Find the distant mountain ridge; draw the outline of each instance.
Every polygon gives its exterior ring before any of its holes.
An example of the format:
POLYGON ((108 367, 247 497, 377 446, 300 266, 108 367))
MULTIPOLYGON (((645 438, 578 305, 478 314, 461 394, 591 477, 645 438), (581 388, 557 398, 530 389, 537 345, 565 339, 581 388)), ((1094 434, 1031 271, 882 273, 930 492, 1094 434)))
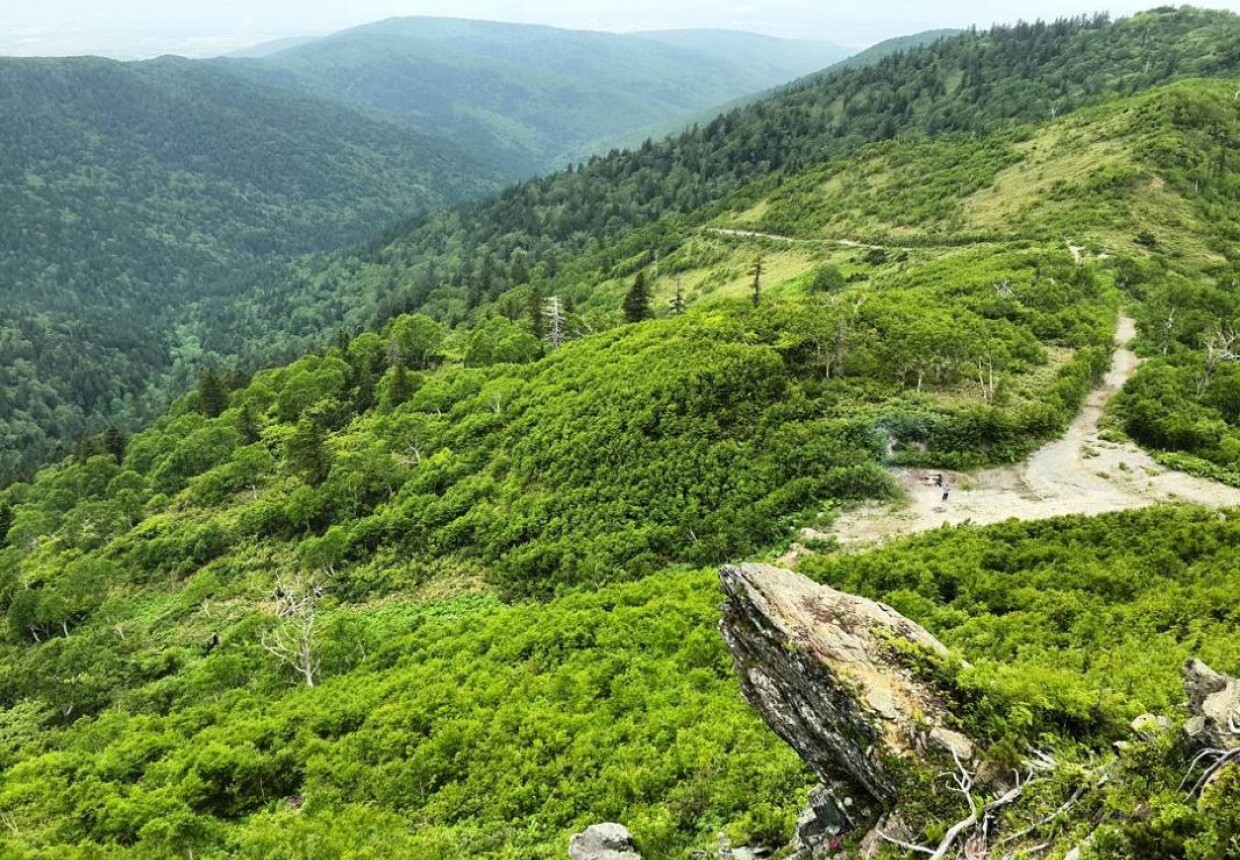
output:
MULTIPOLYGON (((765 91, 747 94, 724 104, 714 105, 697 115, 640 129, 603 142, 606 150, 639 147, 645 139, 658 140, 681 133, 695 124, 707 124, 721 114, 745 107, 763 99, 775 96, 782 87, 802 84, 805 78, 776 86, 765 91)), ((876 64, 891 55, 932 45, 941 40, 959 35, 963 31, 944 29, 913 34, 880 42, 807 77, 815 78, 850 69, 857 69, 876 64)), ((660 36, 661 32, 646 35, 660 36)))
POLYGON ((593 144, 637 129, 690 117, 748 94, 760 92, 830 66, 849 55, 849 50, 829 43, 781 39, 736 31, 696 30, 617 34, 444 18, 396 18, 344 31, 259 58, 219 60, 235 71, 266 84, 366 108, 433 134, 463 141, 507 168, 510 179, 525 178, 562 165, 579 153, 601 147, 593 144))
POLYGON ((231 58, 245 58, 252 59, 269 57, 281 52, 287 50, 316 41, 320 37, 314 36, 290 36, 261 43, 227 53, 221 56, 231 58))

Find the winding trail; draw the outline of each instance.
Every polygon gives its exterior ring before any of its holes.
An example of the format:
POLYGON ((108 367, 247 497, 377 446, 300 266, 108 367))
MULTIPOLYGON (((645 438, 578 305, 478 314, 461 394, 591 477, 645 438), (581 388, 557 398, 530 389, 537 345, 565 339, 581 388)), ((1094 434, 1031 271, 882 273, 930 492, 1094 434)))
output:
MULTIPOLYGON (((800 238, 759 231, 725 228, 705 227, 702 231, 709 235, 734 238, 768 240, 789 245, 799 245, 834 246, 853 249, 897 251, 909 252, 946 249, 955 250, 973 247, 1000 245, 1002 241, 975 239, 962 243, 940 242, 921 242, 914 246, 905 246, 894 244, 873 244, 849 238, 800 238)), ((1077 249, 1073 257, 1080 263, 1084 257, 1076 257, 1085 249, 1077 249)))
POLYGON ((941 490, 930 483, 935 470, 896 470, 895 474, 906 490, 909 504, 898 508, 885 505, 869 505, 840 517, 830 535, 809 534, 805 537, 835 537, 843 544, 865 544, 933 529, 950 524, 991 524, 1011 519, 1036 520, 1071 514, 1095 514, 1141 508, 1169 502, 1184 502, 1217 508, 1240 507, 1240 489, 1166 469, 1134 444, 1118 444, 1099 440, 1099 423, 1111 398, 1127 383, 1141 363, 1129 347, 1137 331, 1134 320, 1124 315, 1119 322, 1112 365, 1101 386, 1092 393, 1062 438, 1041 448, 1022 464, 970 473, 941 472, 952 490, 949 503, 941 503, 941 490))
POLYGON ((914 250, 910 248, 902 248, 895 246, 884 246, 869 244, 849 239, 834 239, 816 238, 810 239, 790 237, 771 233, 745 230, 718 228, 705 228, 706 233, 717 236, 739 238, 763 239, 790 244, 801 244, 836 245, 849 248, 873 250, 914 250))

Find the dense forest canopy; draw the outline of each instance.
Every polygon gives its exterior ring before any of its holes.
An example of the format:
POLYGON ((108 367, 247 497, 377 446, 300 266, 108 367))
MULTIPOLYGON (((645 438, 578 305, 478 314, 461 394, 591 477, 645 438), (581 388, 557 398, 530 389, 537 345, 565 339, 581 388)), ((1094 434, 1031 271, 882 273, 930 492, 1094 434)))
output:
POLYGON ((48 456, 57 442, 69 442, 107 421, 139 417, 194 377, 200 358, 196 333, 183 327, 187 309, 207 291, 209 284, 263 259, 336 249, 359 241, 399 216, 473 197, 498 186, 496 171, 434 138, 327 103, 265 89, 208 66, 170 58, 130 65, 94 58, 0 61, 0 107, 8 119, 0 129, 0 300, 6 308, 0 332, 0 478, 6 481, 48 456))

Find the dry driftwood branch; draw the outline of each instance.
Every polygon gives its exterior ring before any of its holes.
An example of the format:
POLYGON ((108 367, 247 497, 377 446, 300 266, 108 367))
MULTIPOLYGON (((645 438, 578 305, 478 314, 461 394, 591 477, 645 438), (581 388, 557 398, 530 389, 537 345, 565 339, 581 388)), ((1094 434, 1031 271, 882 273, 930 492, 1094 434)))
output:
POLYGON ((1085 784, 1076 789, 1072 796, 1053 812, 1021 831, 1009 835, 1000 840, 996 845, 1006 845, 1020 840, 1031 835, 1040 829, 1050 824, 1068 812, 1078 804, 1088 789, 1085 784))

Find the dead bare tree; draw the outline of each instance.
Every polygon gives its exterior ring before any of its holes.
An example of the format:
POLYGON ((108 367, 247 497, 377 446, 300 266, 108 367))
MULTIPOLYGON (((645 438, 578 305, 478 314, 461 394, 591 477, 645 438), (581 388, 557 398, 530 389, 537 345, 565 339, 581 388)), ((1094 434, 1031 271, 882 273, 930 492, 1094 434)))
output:
POLYGON ((300 573, 281 578, 276 589, 275 614, 278 620, 276 626, 263 635, 261 642, 263 648, 282 662, 296 670, 307 687, 314 687, 319 668, 313 646, 318 601, 322 595, 322 588, 314 578, 300 573))
POLYGON ((867 301, 868 296, 860 296, 850 310, 843 310, 843 298, 836 296, 829 301, 836 312, 836 324, 833 342, 831 359, 827 366, 827 379, 843 376, 845 358, 848 347, 848 327, 852 320, 856 318, 867 301))
POLYGON ((998 385, 993 358, 988 354, 975 359, 975 363, 984 403, 993 404, 998 385))
POLYGON ((1176 309, 1171 308, 1162 323, 1162 355, 1166 356, 1169 351, 1171 343, 1174 338, 1176 309))
POLYGON ((1211 383, 1219 365, 1223 363, 1240 361, 1240 333, 1228 326, 1219 325, 1205 336, 1205 346, 1206 360, 1205 371, 1198 385, 1198 396, 1203 395, 1211 383))
POLYGON ((547 306, 544 312, 547 323, 547 339, 553 348, 559 348, 565 342, 565 322, 563 312, 563 306, 558 296, 551 296, 547 301, 547 306))

